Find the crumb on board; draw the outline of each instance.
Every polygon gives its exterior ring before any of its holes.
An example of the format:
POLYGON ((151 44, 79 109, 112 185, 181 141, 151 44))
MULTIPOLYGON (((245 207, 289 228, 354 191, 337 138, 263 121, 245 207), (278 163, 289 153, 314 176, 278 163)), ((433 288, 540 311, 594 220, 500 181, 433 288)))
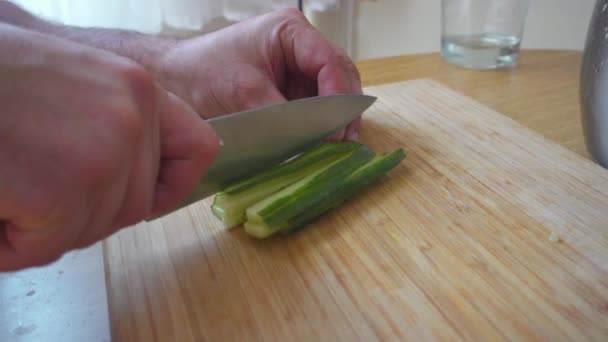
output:
POLYGON ((552 232, 549 234, 549 238, 548 238, 550 242, 555 243, 560 242, 560 237, 556 232, 552 232))

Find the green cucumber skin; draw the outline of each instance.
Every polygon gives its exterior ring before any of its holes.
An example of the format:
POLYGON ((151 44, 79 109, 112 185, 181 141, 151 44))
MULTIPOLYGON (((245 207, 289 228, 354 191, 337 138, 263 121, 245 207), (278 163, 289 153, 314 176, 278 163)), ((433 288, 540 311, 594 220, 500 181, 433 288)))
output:
POLYGON ((311 172, 326 166, 358 148, 362 145, 356 142, 346 142, 344 143, 328 143, 310 149, 299 156, 284 163, 257 174, 247 179, 237 182, 215 195, 213 204, 211 205, 212 211, 224 224, 226 228, 236 227, 245 221, 245 210, 252 205, 266 197, 305 177, 311 172))
POLYGON ((356 169, 339 184, 337 191, 321 200, 305 210, 298 215, 278 225, 271 226, 263 222, 245 222, 245 231, 251 236, 259 239, 263 239, 279 232, 285 234, 291 233, 303 227, 324 213, 340 205, 356 193, 380 178, 399 164, 405 157, 405 153, 401 148, 388 154, 376 156, 370 161, 356 169))
POLYGON ((366 145, 361 145, 358 149, 352 152, 350 156, 332 165, 321 173, 317 175, 305 184, 294 189, 291 189, 299 184, 293 184, 281 191, 288 195, 280 197, 280 193, 273 195, 279 197, 271 203, 257 210, 253 209, 262 219, 264 224, 270 227, 277 227, 284 228, 290 219, 308 210, 317 203, 331 197, 333 193, 337 191, 343 180, 347 178, 352 172, 372 159, 375 155, 366 145))
POLYGON ((220 193, 216 194, 214 201, 211 207, 216 216, 221 219, 224 223, 225 228, 232 228, 237 226, 245 221, 245 212, 247 208, 291 184, 305 177, 310 173, 325 166, 338 159, 340 154, 329 156, 323 160, 317 161, 312 164, 305 166, 291 174, 282 175, 277 178, 270 179, 262 183, 235 194, 220 193))
POLYGON ((230 195, 237 194, 245 190, 262 183, 284 175, 288 175, 297 171, 306 166, 336 155, 345 154, 355 150, 362 145, 357 142, 342 142, 338 143, 326 143, 320 146, 315 147, 305 152, 293 159, 284 163, 275 166, 267 170, 227 186, 222 192, 230 195))
POLYGON ((405 153, 401 148, 388 154, 376 156, 373 160, 362 166, 356 170, 343 181, 336 193, 315 204, 312 208, 293 218, 288 221, 288 228, 281 230, 286 233, 292 232, 304 226, 322 214, 338 206, 358 192, 383 176, 395 167, 406 157, 405 153))

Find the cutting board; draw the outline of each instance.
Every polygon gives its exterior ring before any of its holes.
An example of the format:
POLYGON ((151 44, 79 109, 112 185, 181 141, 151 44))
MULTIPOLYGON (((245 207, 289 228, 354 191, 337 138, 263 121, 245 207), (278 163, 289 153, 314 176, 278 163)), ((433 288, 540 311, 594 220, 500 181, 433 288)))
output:
POLYGON ((555 144, 489 108, 430 80, 417 80, 367 88, 365 92, 380 98, 365 114, 361 140, 379 152, 402 147, 409 153, 405 161, 380 181, 296 234, 261 241, 250 238, 240 229, 224 230, 209 209, 210 199, 206 199, 156 221, 144 223, 117 233, 104 243, 112 335, 115 341, 256 341, 495 340, 608 341, 608 171, 555 144))

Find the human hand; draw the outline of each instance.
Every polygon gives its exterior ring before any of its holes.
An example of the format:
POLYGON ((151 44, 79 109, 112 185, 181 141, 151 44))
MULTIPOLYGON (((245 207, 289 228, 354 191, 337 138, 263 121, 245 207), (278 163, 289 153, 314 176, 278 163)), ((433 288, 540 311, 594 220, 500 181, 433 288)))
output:
MULTIPOLYGON (((343 51, 330 43, 309 23, 302 13, 295 9, 284 9, 250 19, 221 30, 190 39, 179 41, 123 30, 72 27, 44 21, 5 1, 0 1, 0 20, 21 27, 65 38, 83 44, 106 50, 131 59, 146 67, 164 88, 174 93, 186 101, 205 118, 304 97, 342 93, 362 93, 358 70, 343 51)), ((359 117, 344 130, 335 134, 332 140, 357 140, 361 122, 359 117)))
MULTIPOLYGON (((164 55, 155 72, 163 86, 188 102, 205 118, 304 97, 345 93, 362 93, 358 70, 345 53, 326 40, 307 20, 300 12, 294 9, 286 9, 260 16, 209 34, 179 42, 164 55)), ((361 122, 359 117, 341 131, 334 135, 331 140, 357 140, 361 122)))
POLYGON ((174 208, 187 198, 217 153, 218 140, 213 131, 189 106, 157 85, 145 69, 125 58, 74 43, 0 24, 0 100, 3 110, 0 120, 0 219, 0 271, 13 270, 52 262, 70 249, 85 247, 108 236, 119 229, 174 208))

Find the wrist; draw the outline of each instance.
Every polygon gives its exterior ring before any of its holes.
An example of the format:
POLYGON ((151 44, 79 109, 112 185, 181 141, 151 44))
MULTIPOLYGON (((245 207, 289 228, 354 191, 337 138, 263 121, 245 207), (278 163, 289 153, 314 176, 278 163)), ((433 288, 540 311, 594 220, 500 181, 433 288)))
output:
POLYGON ((167 53, 178 43, 173 39, 155 36, 132 31, 117 29, 89 28, 77 28, 59 25, 48 25, 44 31, 56 36, 86 45, 105 50, 130 59, 145 67, 148 71, 156 77, 162 75, 163 62, 167 53))
POLYGON ((171 68, 170 56, 177 45, 179 44, 177 39, 149 35, 133 31, 114 29, 84 28, 76 28, 58 25, 49 25, 45 30, 52 35, 57 36, 86 45, 111 52, 120 56, 130 59, 144 67, 162 87, 169 91, 176 92, 174 88, 182 86, 176 80, 177 78, 174 72, 175 68, 171 68))
POLYGON ((192 100, 189 89, 193 88, 190 82, 192 75, 184 72, 184 68, 180 67, 186 64, 186 62, 182 57, 182 53, 180 47, 181 41, 174 40, 160 53, 156 55, 153 65, 150 65, 149 69, 161 86, 166 90, 171 92, 185 100, 190 104, 192 104, 192 100))
POLYGON ((24 10, 20 7, 8 1, 0 0, 0 22, 28 29, 36 30, 35 27, 39 25, 41 21, 40 19, 32 15, 28 12, 24 10))
POLYGON ((72 27, 44 20, 35 16, 7 1, 0 0, 0 22, 32 31, 57 37, 91 47, 105 50, 132 60, 145 68, 163 88, 191 101, 190 91, 190 85, 184 84, 191 76, 186 73, 182 72, 179 47, 180 41, 176 39, 145 34, 133 31, 117 29, 72 27))

